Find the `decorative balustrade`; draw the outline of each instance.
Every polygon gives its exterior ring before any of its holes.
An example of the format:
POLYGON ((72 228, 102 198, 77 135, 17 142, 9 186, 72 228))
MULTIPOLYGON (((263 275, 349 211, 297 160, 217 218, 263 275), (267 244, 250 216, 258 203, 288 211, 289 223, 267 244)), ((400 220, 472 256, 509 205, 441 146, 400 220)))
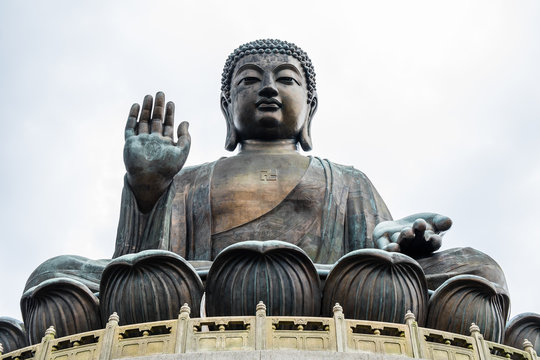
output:
POLYGON ((0 360, 108 360, 156 354, 195 353, 224 351, 289 350, 340 352, 352 353, 361 351, 406 356, 412 358, 439 360, 539 360, 532 344, 525 339, 522 350, 484 340, 479 328, 473 324, 470 329, 472 335, 468 336, 419 327, 411 311, 405 317, 405 324, 401 324, 345 319, 342 308, 337 303, 333 310, 334 318, 266 316, 266 305, 261 302, 257 307, 256 316, 190 318, 190 308, 186 305, 182 306, 178 319, 120 326, 117 314, 111 315, 105 329, 73 335, 56 339, 54 328, 49 328, 40 343, 2 355, 2 348, 0 343, 0 360))

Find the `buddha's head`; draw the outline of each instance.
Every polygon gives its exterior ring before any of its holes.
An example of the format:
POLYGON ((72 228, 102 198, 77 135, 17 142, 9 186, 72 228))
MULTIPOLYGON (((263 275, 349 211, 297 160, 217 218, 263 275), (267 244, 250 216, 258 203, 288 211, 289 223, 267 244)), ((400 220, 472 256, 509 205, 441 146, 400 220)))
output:
POLYGON ((222 77, 221 107, 227 122, 226 150, 233 151, 237 144, 247 140, 293 140, 300 143, 304 151, 309 151, 312 147, 310 132, 311 121, 317 109, 317 99, 314 69, 307 54, 294 44, 278 40, 269 39, 254 41, 240 46, 227 58, 222 77))

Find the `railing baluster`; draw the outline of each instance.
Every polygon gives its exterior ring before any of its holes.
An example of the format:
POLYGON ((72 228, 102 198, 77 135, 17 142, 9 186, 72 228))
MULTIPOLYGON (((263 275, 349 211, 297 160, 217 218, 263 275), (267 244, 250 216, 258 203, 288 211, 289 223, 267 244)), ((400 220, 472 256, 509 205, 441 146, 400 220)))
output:
POLYGON ((108 360, 112 359, 113 355, 114 346, 118 339, 117 328, 118 330, 119 317, 115 311, 109 318, 106 326, 105 331, 100 339, 101 343, 101 346, 99 354, 99 360, 108 360))
POLYGON ((187 303, 181 307, 180 312, 178 318, 176 340, 175 349, 175 353, 185 353, 187 346, 187 338, 190 316, 190 308, 187 303))
POLYGON ((255 350, 265 350, 267 346, 266 342, 267 332, 266 325, 267 327, 266 314, 266 305, 261 301, 257 304, 256 309, 255 334, 255 350))
POLYGON ((333 308, 333 316, 335 325, 336 337, 336 352, 347 352, 347 327, 343 312, 343 308, 337 302, 333 308))

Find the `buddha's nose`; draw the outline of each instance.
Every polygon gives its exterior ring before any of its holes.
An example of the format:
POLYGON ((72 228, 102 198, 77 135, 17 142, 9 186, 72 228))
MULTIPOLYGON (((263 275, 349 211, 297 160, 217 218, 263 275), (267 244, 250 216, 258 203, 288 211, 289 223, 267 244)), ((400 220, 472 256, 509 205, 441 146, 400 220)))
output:
POLYGON ((278 91, 274 81, 269 77, 265 77, 262 82, 261 84, 261 88, 258 93, 259 96, 264 97, 270 98, 274 97, 278 95, 278 91))

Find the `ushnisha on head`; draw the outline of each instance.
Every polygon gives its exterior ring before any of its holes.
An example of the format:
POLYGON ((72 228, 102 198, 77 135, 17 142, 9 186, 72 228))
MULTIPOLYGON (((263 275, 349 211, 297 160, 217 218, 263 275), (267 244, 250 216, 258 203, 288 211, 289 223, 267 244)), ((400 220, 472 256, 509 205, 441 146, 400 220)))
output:
POLYGON ((290 140, 300 144, 305 152, 312 149, 310 133, 311 120, 317 109, 317 100, 315 74, 311 61, 305 52, 292 43, 274 39, 258 40, 242 45, 231 53, 226 62, 222 77, 221 107, 227 122, 227 130, 226 149, 232 151, 236 148, 237 144, 247 140, 259 140, 263 141, 290 140))

